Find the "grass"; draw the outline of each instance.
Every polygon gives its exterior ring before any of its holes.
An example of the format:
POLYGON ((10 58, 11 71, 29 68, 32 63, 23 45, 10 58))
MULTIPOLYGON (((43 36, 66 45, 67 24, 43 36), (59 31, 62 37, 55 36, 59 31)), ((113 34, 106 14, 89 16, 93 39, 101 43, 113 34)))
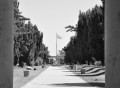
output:
MULTIPOLYGON (((42 69, 42 67, 40 66, 35 66, 36 70, 31 70, 30 73, 28 77, 24 77, 24 73, 23 72, 27 69, 23 68, 19 68, 21 67, 14 68, 14 77, 13 80, 14 78, 13 84, 14 84, 13 88, 20 88, 21 87, 31 80, 37 76, 47 68, 47 65, 46 67, 42 69)), ((80 76, 80 72, 76 72, 69 68, 71 67, 67 66, 66 68, 68 69, 75 74, 77 74, 75 75, 80 77, 87 82, 93 86, 98 86, 96 87, 104 88, 105 84, 105 74, 100 75, 96 76, 87 76, 83 75, 85 76, 81 75, 80 76)), ((89 70, 88 71, 93 69, 88 69, 90 67, 84 67, 87 69, 89 70)), ((92 74, 91 72, 90 74, 92 74)))
MULTIPOLYGON (((106 87, 105 86, 105 74, 100 75, 96 76, 88 76, 84 75, 84 76, 79 73, 81 72, 76 72, 69 68, 71 67, 67 66, 66 68, 73 72, 75 74, 77 74, 75 75, 80 77, 87 82, 92 85, 95 86, 102 88, 106 87)), ((85 67, 86 69, 90 67, 85 67)), ((89 73, 92 74, 94 73, 89 73)))
POLYGON ((13 88, 20 88, 21 87, 31 80, 37 76, 47 68, 47 66, 43 68, 40 66, 35 66, 32 68, 36 68, 36 70, 31 70, 29 74, 29 76, 25 77, 24 76, 24 72, 26 69, 27 68, 15 67, 14 68, 13 81, 13 88))

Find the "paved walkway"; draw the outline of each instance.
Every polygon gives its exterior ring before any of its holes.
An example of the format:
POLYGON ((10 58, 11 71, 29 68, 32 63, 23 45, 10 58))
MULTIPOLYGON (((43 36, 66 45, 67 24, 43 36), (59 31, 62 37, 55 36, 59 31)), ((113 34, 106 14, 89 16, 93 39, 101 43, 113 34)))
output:
POLYGON ((51 66, 49 67, 45 70, 45 71, 40 74, 35 78, 31 81, 27 83, 27 84, 20 88, 96 88, 91 86, 82 79, 74 74, 68 70, 63 66, 51 66))

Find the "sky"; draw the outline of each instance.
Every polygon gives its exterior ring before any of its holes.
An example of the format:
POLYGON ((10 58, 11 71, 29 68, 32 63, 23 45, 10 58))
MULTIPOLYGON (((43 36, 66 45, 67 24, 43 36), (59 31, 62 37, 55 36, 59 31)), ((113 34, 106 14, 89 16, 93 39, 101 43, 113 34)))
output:
POLYGON ((22 11, 22 15, 26 17, 30 18, 31 21, 33 25, 36 24, 39 30, 39 31, 43 32, 43 43, 47 46, 51 56, 55 56, 56 54, 56 33, 60 36, 61 36, 62 39, 57 39, 57 50, 60 50, 66 46, 70 40, 71 35, 72 36, 74 36, 75 33, 73 32, 66 32, 67 29, 65 29, 66 26, 71 25, 75 26, 77 24, 78 20, 79 11, 81 10, 83 12, 87 11, 89 9, 93 8, 96 4, 98 5, 102 5, 101 1, 99 0, 19 0, 20 3, 19 8, 21 13, 22 11))

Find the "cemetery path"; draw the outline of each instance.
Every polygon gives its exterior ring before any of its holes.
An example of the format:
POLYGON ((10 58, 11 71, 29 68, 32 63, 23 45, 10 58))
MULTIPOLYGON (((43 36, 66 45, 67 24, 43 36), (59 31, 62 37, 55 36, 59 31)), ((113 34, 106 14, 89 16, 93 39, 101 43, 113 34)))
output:
POLYGON ((97 88, 95 87, 94 87, 89 84, 81 78, 77 76, 74 75, 76 74, 74 74, 67 69, 66 70, 65 66, 51 66, 49 67, 43 72, 36 77, 32 80, 22 87, 20 88, 97 88))

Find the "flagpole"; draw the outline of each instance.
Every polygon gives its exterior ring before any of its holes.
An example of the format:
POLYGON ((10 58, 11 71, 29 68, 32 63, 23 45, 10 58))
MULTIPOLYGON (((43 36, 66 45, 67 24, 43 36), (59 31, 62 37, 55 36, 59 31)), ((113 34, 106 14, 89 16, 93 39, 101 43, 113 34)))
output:
POLYGON ((57 58, 57 32, 56 34, 56 60, 57 58))

